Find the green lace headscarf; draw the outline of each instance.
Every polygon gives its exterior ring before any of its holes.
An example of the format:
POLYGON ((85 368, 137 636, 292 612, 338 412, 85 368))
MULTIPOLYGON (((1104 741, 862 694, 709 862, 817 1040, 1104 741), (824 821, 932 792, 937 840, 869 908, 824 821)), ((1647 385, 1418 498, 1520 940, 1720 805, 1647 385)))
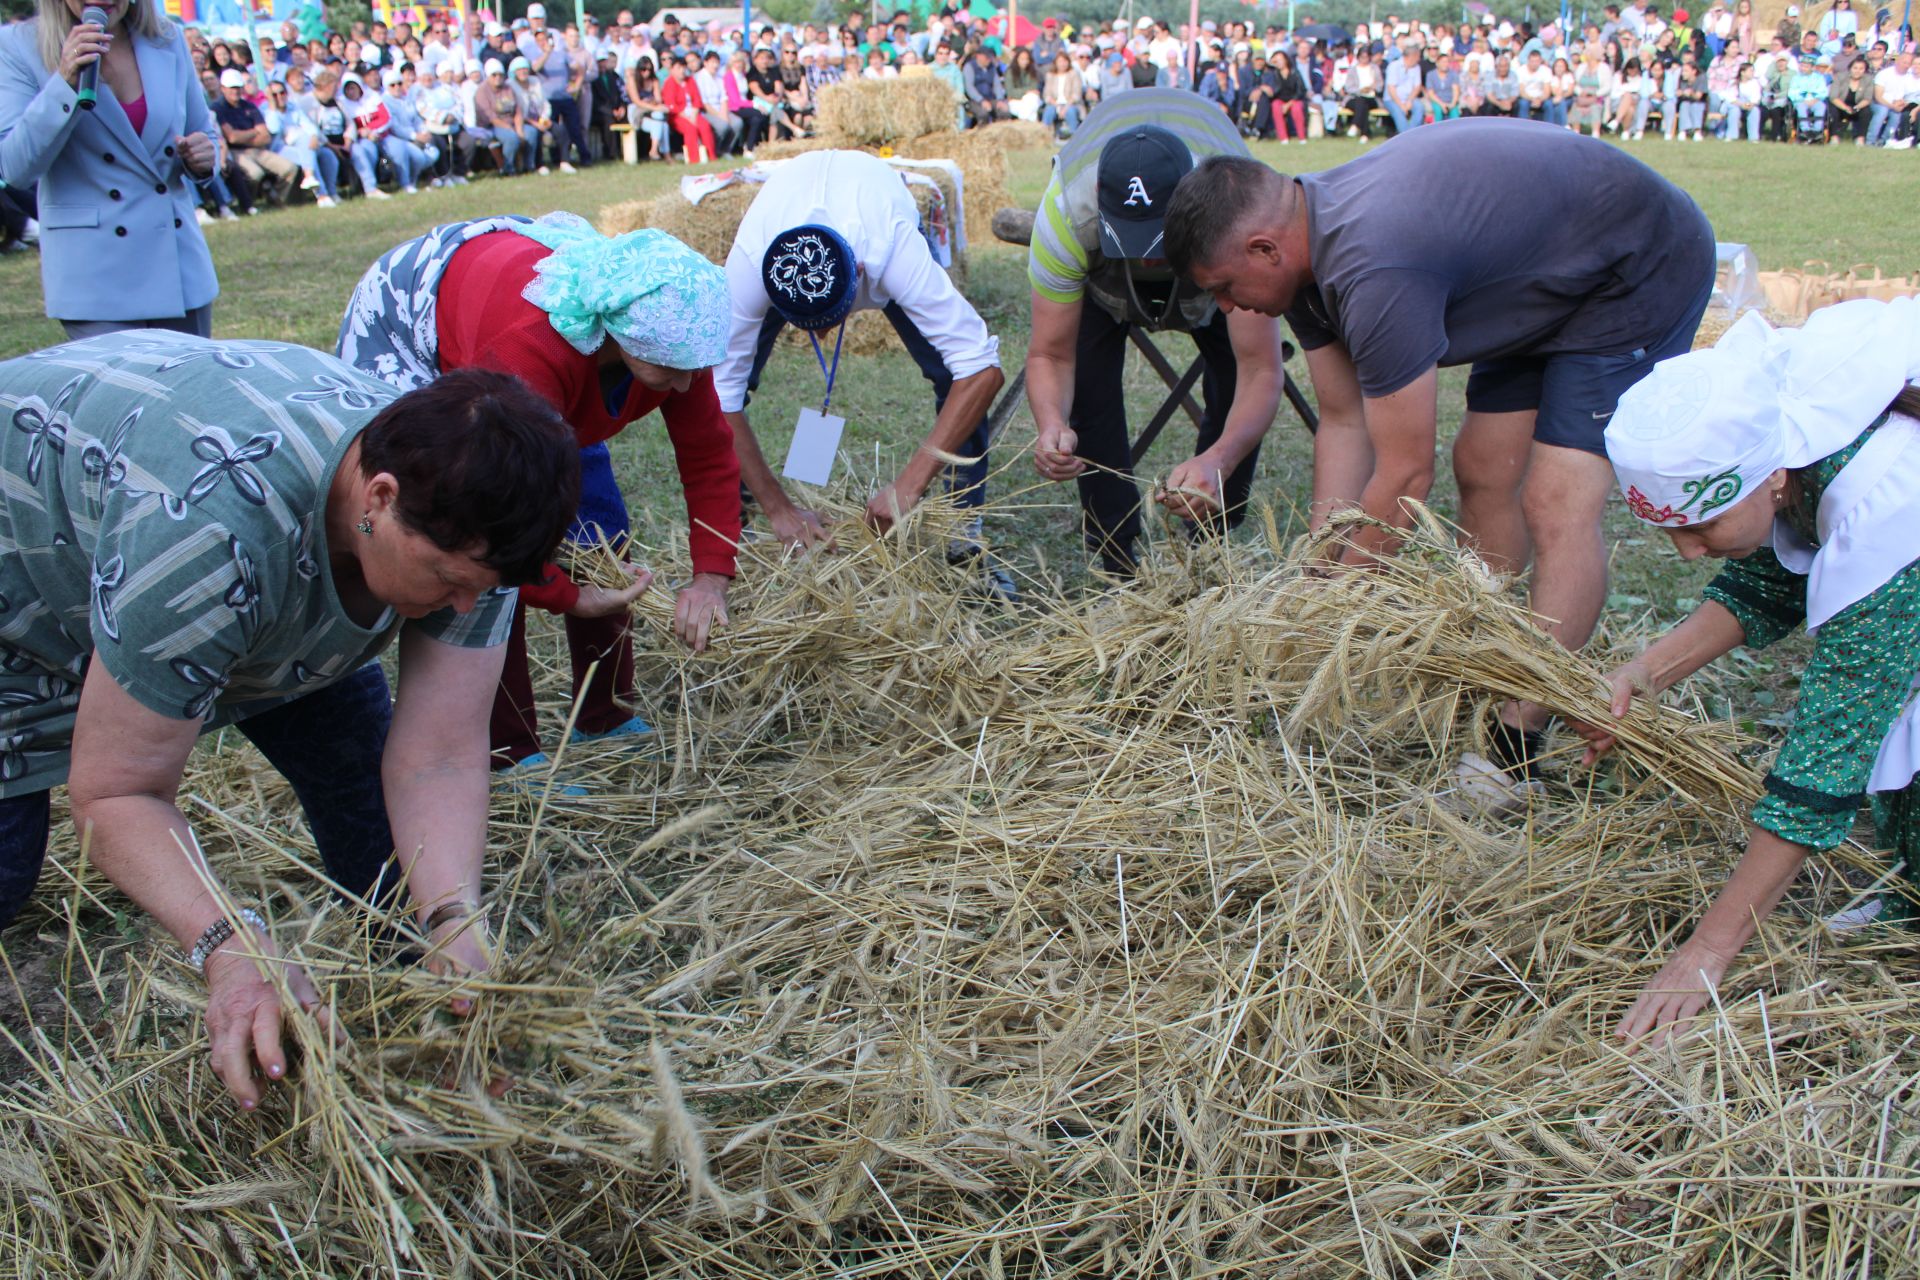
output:
POLYGON ((610 335, 629 356, 671 369, 694 370, 715 366, 726 352, 729 323, 729 298, 724 271, 672 236, 650 228, 606 238, 576 214, 554 213, 514 228, 517 232, 551 249, 522 295, 547 313, 555 330, 581 354, 595 354, 610 335))

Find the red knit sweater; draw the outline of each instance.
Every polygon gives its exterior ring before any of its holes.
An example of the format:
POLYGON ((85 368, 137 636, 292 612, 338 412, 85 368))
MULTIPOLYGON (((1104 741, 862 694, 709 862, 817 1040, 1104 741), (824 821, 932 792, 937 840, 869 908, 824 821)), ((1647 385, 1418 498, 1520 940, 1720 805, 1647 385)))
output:
MULTIPOLYGON (((685 392, 654 392, 635 381, 618 413, 609 413, 602 393, 597 358, 580 354, 554 330, 545 312, 521 296, 549 249, 509 230, 480 236, 458 250, 447 265, 437 295, 437 325, 441 371, 478 367, 514 374, 558 409, 583 448, 607 439, 657 408, 661 410, 675 453, 690 521, 690 546, 693 571, 733 576, 740 529, 739 468, 730 428, 721 414, 710 371, 699 372, 685 392)), ((564 612, 576 603, 580 588, 551 565, 547 584, 521 588, 522 601, 555 612, 564 612)))

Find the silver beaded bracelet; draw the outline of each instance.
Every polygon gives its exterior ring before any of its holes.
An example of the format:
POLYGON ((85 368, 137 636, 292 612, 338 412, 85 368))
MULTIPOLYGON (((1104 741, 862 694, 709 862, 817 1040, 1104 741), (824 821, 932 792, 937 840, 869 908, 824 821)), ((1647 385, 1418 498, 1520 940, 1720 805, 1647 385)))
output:
MULTIPOLYGON (((236 931, 231 921, 223 916, 208 926, 186 957, 196 973, 203 974, 206 962, 217 949, 234 935, 236 931)), ((260 914, 249 908, 241 908, 237 914, 243 923, 263 933, 267 932, 267 924, 260 914)))

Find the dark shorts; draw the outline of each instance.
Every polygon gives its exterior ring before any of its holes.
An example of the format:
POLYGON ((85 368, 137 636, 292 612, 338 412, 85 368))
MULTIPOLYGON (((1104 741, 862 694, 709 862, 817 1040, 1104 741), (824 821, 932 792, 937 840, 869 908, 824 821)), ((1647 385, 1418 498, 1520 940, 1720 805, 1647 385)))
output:
POLYGON ((1599 355, 1578 353, 1506 357, 1476 363, 1470 368, 1465 401, 1470 412, 1499 413, 1537 410, 1533 439, 1539 443, 1605 455, 1604 432, 1622 394, 1646 375, 1656 362, 1689 351, 1712 292, 1711 275, 1706 288, 1669 330, 1647 345, 1625 353, 1599 355))

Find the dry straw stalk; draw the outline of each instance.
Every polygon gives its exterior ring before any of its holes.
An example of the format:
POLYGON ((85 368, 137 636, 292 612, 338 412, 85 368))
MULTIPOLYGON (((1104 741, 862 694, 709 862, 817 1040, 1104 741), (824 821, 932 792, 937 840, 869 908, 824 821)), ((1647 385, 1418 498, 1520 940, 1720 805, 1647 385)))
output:
MULTIPOLYGON (((1507 821, 1457 815, 1444 796, 1449 766, 1493 697, 1541 697, 1592 714, 1603 695, 1596 665, 1556 650, 1510 596, 1429 520, 1387 571, 1323 580, 1314 545, 1155 565, 1137 590, 1069 601, 1032 582, 1016 611, 974 605, 945 553, 958 517, 935 504, 884 540, 844 528, 841 554, 797 561, 749 544, 729 630, 710 654, 689 658, 666 636, 667 593, 648 593, 637 616, 644 710, 663 732, 655 758, 604 751, 560 762, 593 796, 501 805, 489 900, 507 957, 464 1023, 438 1013, 445 986, 383 955, 347 913, 301 888, 312 856, 282 788, 229 751, 197 765, 195 818, 222 875, 273 900, 283 942, 311 965, 352 1037, 244 1117, 217 1096, 192 1011, 197 988, 166 950, 75 948, 114 1016, 20 1033, 34 1067, 0 1102, 0 1264, 32 1276, 1013 1277, 1898 1276, 1916 1273, 1919 1034, 1908 949, 1880 940, 1835 947, 1806 921, 1847 894, 1830 874, 1802 887, 1724 984, 1714 1013, 1671 1049, 1627 1057, 1607 1033, 1728 867, 1754 778, 1737 734, 1665 707, 1625 725, 1625 759, 1597 775, 1569 769, 1530 813, 1507 821), (504 1069, 516 1086, 498 1101, 483 1086, 504 1069)), ((98 880, 83 876, 64 903, 88 917, 98 880)))

